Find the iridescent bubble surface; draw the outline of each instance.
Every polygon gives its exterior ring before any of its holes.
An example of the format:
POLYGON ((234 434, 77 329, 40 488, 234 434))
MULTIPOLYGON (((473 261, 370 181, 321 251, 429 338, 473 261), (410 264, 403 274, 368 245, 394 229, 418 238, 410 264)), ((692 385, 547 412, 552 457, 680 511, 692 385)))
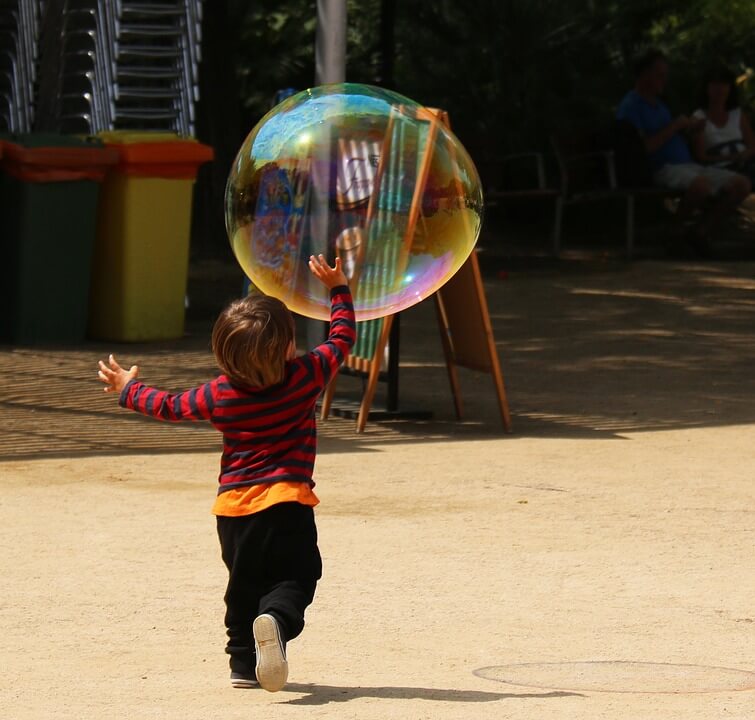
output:
POLYGON ((236 157, 226 188, 226 225, 233 251, 246 274, 258 289, 283 301, 293 311, 312 318, 329 319, 329 292, 309 273, 308 256, 322 253, 330 260, 340 256, 351 286, 358 320, 373 319, 401 311, 430 296, 459 269, 474 248, 482 223, 483 201, 480 180, 470 156, 436 113, 398 94, 368 85, 336 84, 316 87, 288 98, 268 113, 249 134, 236 157))

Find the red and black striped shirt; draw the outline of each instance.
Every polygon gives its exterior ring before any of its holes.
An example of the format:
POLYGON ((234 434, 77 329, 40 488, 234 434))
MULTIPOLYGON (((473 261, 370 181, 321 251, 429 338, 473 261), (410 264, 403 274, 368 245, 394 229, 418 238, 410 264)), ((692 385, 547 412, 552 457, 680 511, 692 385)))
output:
POLYGON ((331 290, 331 319, 329 336, 325 342, 309 353, 288 363, 286 377, 281 383, 263 388, 244 388, 232 385, 225 375, 198 387, 174 395, 148 386, 138 381, 133 381, 124 388, 119 399, 120 405, 159 419, 174 422, 207 420, 223 434, 224 446, 221 462, 218 493, 237 488, 284 481, 314 484, 312 478, 316 453, 315 405, 319 396, 349 352, 355 340, 356 329, 352 298, 348 287, 342 286, 331 290))

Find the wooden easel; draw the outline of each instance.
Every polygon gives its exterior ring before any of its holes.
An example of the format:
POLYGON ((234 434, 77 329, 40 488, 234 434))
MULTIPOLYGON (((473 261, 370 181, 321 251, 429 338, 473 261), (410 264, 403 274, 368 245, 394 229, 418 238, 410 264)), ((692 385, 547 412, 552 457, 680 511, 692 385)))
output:
MULTIPOLYGON (((393 148, 396 125, 401 117, 416 114, 417 119, 427 121, 428 128, 421 157, 397 260, 397 275, 402 276, 404 268, 408 262, 417 224, 420 220, 422 198, 431 166, 435 141, 438 131, 439 118, 435 112, 425 108, 408 108, 398 106, 391 109, 380 154, 380 158, 373 183, 373 190, 370 194, 364 228, 371 228, 372 224, 381 220, 379 214, 382 209, 379 205, 381 182, 394 154, 400 158, 401 148, 393 148)), ((378 339, 373 352, 366 355, 359 352, 360 338, 354 351, 349 355, 344 363, 349 369, 368 374, 367 384, 357 419, 357 432, 363 432, 377 387, 385 351, 391 332, 395 315, 389 315, 381 319, 368 322, 367 328, 372 332, 378 331, 378 339)), ((363 283, 362 266, 364 259, 364 241, 358 247, 354 262, 354 269, 350 279, 350 286, 356 299, 370 286, 363 283)), ((332 379, 323 397, 321 418, 326 419, 330 411, 336 383, 337 374, 332 379)))
MULTIPOLYGON (((511 433, 511 419, 502 375, 477 258, 474 250, 457 273, 434 294, 440 333, 453 396, 457 420, 462 418, 462 400, 457 368, 462 367, 491 374, 494 381, 504 429, 511 433)), ((374 323, 383 324, 378 330, 379 335, 371 357, 357 351, 348 356, 344 364, 352 370, 367 374, 367 382, 357 418, 357 433, 364 430, 375 395, 388 340, 395 315, 390 315, 372 322, 371 331, 376 332, 374 323)), ((417 223, 420 219, 421 200, 432 159, 432 152, 439 122, 450 128, 448 114, 441 110, 425 108, 421 112, 430 123, 426 148, 419 170, 403 240, 401 262, 407 262, 417 223)), ((391 148, 393 115, 389 122, 374 187, 378 189, 391 148)), ((336 373, 325 391, 322 404, 321 418, 326 419, 329 415, 337 380, 336 373)), ((366 226, 376 216, 378 192, 373 192, 370 197, 366 226)), ((351 282, 353 291, 358 291, 359 273, 358 268, 351 282)), ((455 177, 455 181, 461 190, 459 178, 455 177)))
POLYGON ((442 344, 452 391, 457 419, 461 420, 463 415, 462 401, 457 368, 461 367, 492 375, 505 432, 512 432, 511 418, 505 388, 476 253, 474 251, 454 276, 434 294, 442 344))

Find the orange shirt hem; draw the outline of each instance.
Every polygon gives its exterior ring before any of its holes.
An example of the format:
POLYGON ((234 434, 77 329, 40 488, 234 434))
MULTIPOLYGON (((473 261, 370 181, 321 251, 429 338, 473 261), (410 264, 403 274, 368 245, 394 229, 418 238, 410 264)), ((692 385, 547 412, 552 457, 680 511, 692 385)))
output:
POLYGON ((248 515, 260 512, 274 505, 287 502, 296 502, 308 506, 313 507, 319 504, 319 500, 309 484, 296 482, 276 482, 278 483, 262 484, 229 490, 218 495, 212 509, 212 513, 219 516, 228 516, 232 517, 248 515))

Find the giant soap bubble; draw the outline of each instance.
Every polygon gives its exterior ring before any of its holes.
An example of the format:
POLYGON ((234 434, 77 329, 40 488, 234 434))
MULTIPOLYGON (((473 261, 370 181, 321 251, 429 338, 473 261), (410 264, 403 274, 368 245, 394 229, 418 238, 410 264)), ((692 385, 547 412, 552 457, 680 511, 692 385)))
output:
POLYGON ((460 268, 474 247, 481 226, 483 203, 479 176, 465 148, 434 112, 396 93, 366 85, 332 84, 297 93, 271 110, 248 135, 236 158, 226 188, 226 224, 233 250, 244 271, 258 289, 283 301, 293 311, 312 318, 329 319, 329 292, 308 272, 308 256, 322 253, 331 261, 339 255, 353 291, 357 320, 373 319, 403 310, 430 296, 460 268))

